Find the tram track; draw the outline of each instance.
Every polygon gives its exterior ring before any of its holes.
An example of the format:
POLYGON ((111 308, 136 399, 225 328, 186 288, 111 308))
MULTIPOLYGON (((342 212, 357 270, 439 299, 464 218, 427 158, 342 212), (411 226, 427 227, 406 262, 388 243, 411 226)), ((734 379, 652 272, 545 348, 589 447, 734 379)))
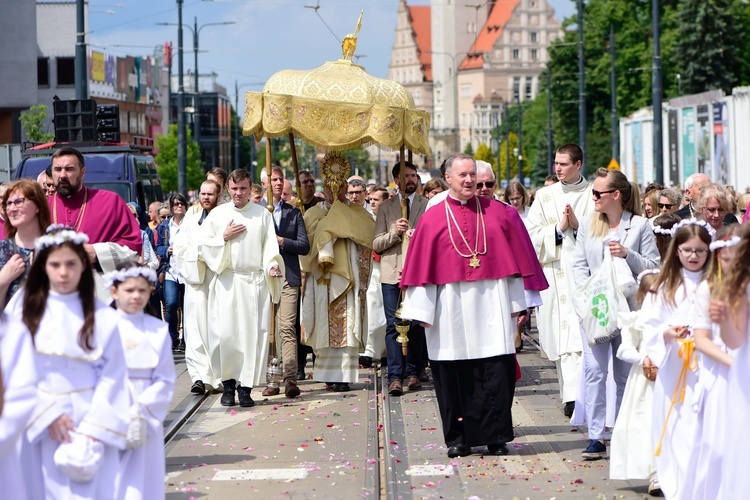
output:
POLYGON ((202 407, 204 403, 210 399, 214 399, 207 391, 204 395, 200 396, 189 394, 170 412, 165 420, 164 433, 164 446, 168 447, 181 430, 187 425, 190 420, 198 411, 202 407))

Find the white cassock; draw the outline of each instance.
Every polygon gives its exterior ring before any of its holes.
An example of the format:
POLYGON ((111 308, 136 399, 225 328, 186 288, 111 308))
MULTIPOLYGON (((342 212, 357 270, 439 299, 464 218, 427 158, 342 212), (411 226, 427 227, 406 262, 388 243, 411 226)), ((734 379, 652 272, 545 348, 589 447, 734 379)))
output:
POLYGON ((696 471, 691 467, 691 456, 695 449, 697 434, 697 413, 694 407, 694 390, 698 377, 698 369, 687 371, 684 401, 679 403, 679 392, 668 420, 667 416, 683 366, 683 359, 679 357, 680 344, 675 340, 665 341, 663 333, 670 326, 688 326, 692 329, 695 324, 697 307, 696 302, 698 285, 703 276, 701 271, 693 272, 682 269, 684 284, 675 291, 675 305, 667 304, 660 291, 653 306, 645 315, 644 329, 651 329, 654 333, 645 337, 643 351, 659 369, 654 386, 653 403, 652 434, 654 450, 658 446, 662 433, 666 427, 660 453, 655 460, 660 485, 665 497, 672 499, 692 499, 696 471))
POLYGON ((573 278, 573 265, 576 248, 576 240, 573 228, 568 228, 563 234, 562 244, 556 245, 556 226, 560 222, 566 204, 570 204, 579 222, 583 221, 593 210, 591 186, 585 179, 577 184, 565 184, 561 182, 539 189, 524 221, 549 285, 548 289, 540 292, 542 302, 537 315, 537 322, 541 347, 545 355, 557 365, 561 399, 564 403, 575 400, 582 348, 582 341, 579 324, 572 300, 575 289, 573 278))
POLYGON ((209 315, 217 313, 215 308, 209 308, 209 292, 215 273, 207 267, 201 256, 201 244, 200 233, 201 227, 198 223, 202 214, 202 209, 196 212, 190 210, 182 222, 180 231, 174 236, 173 254, 178 268, 185 281, 185 290, 183 312, 184 337, 186 344, 185 360, 189 376, 193 382, 199 380, 213 387, 217 387, 221 381, 216 372, 220 372, 218 355, 219 351, 218 343, 220 339, 209 336, 209 324, 217 319, 209 315), (210 358, 210 353, 215 354, 214 358, 210 358))
POLYGON ((631 479, 648 479, 651 473, 655 471, 654 447, 652 443, 652 412, 654 383, 647 379, 643 371, 643 361, 646 356, 643 352, 644 335, 653 335, 657 332, 649 329, 645 331, 639 317, 645 317, 649 308, 653 306, 653 294, 649 294, 640 310, 619 314, 618 319, 621 323, 621 343, 616 354, 618 358, 632 364, 618 415, 613 429, 610 448, 610 479, 626 480, 631 479))
POLYGON ((20 480, 24 473, 22 469, 19 456, 21 439, 31 415, 37 403, 36 388, 38 378, 34 360, 34 352, 31 337, 20 322, 6 318, 4 324, 0 325, 0 366, 2 370, 3 392, 3 405, 0 417, 0 482, 3 498, 24 500, 27 496, 24 481, 20 480))
MULTIPOLYGON (((702 353, 697 353, 699 364, 698 381, 695 388, 694 407, 698 414, 698 432, 695 438, 695 449, 692 456, 693 463, 691 467, 695 472, 695 487, 692 498, 720 499, 721 476, 724 464, 724 455, 727 449, 727 438, 734 439, 735 432, 729 429, 725 424, 727 410, 734 411, 734 400, 727 400, 730 367, 714 360, 702 353)), ((696 301, 697 307, 695 328, 712 331, 712 342, 722 351, 729 354, 729 350, 720 337, 720 326, 712 322, 708 311, 711 295, 707 280, 699 284, 696 301)), ((733 442, 728 446, 735 446, 733 442)), ((748 412, 745 417, 750 416, 748 412)))
POLYGON ((380 278, 380 263, 373 260, 371 266, 371 272, 366 294, 367 300, 366 315, 367 313, 367 338, 365 344, 364 354, 378 360, 385 355, 385 346, 386 320, 383 305, 383 300, 381 283, 380 278))
MULTIPOLYGON (((734 363, 730 369, 726 399, 731 410, 725 412, 723 424, 728 431, 722 448, 723 458, 720 495, 716 498, 723 499, 743 498, 746 494, 750 485, 750 455, 748 451, 750 447, 750 433, 746 430, 750 408, 750 357, 750 321, 744 334, 744 341, 740 347, 734 351, 734 363)), ((750 284, 745 291, 745 307, 749 307, 750 301, 750 284)))
MULTIPOLYGON (((97 300, 92 351, 84 350, 77 341, 84 317, 79 293, 60 294, 50 291, 45 310, 35 338, 35 360, 40 380, 37 387, 39 399, 29 422, 22 448, 23 475, 30 498, 110 499, 115 497, 116 480, 120 466, 119 450, 125 449, 128 423, 129 397, 127 386, 127 369, 118 330, 119 316, 116 311, 97 300), (52 458, 60 443, 51 439, 48 428, 59 416, 66 414, 72 419, 75 431, 100 441, 104 446, 102 463, 92 480, 85 483, 75 482, 57 468, 52 458)), ((14 318, 20 319, 24 293, 20 291, 11 300, 5 310, 14 318)))
POLYGON ((174 391, 175 374, 174 363, 171 351, 171 340, 166 323, 142 312, 132 315, 119 311, 121 318, 119 330, 128 369, 131 415, 136 411, 147 421, 147 438, 142 447, 120 452, 121 466, 117 490, 119 499, 135 500, 164 498, 165 480, 164 420, 169 410, 174 391))
POLYGON ((210 284, 209 299, 209 308, 213 309, 209 316, 209 337, 218 342, 210 344, 209 358, 219 360, 219 372, 214 374, 221 380, 237 379, 243 386, 250 387, 256 386, 265 381, 269 343, 269 323, 271 300, 278 304, 284 280, 270 277, 270 267, 277 263, 283 277, 285 270, 283 261, 280 255, 272 216, 265 208, 249 201, 243 208, 238 209, 231 203, 221 205, 213 209, 201 225, 201 256, 209 269, 217 274, 210 284), (223 240, 223 234, 231 220, 235 224, 245 224, 246 230, 237 237, 227 242, 223 240))

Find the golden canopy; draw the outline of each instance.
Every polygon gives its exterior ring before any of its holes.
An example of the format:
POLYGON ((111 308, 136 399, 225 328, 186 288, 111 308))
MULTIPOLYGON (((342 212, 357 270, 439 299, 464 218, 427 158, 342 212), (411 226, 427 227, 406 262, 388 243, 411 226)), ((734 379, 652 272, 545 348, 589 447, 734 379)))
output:
POLYGON ((257 141, 263 136, 274 138, 292 133, 310 143, 331 150, 347 150, 374 143, 390 149, 398 149, 403 146, 414 152, 428 154, 429 114, 416 109, 411 95, 398 83, 368 75, 362 67, 344 58, 312 70, 284 70, 276 73, 268 80, 261 93, 247 91, 243 131, 243 135, 254 135, 257 141))

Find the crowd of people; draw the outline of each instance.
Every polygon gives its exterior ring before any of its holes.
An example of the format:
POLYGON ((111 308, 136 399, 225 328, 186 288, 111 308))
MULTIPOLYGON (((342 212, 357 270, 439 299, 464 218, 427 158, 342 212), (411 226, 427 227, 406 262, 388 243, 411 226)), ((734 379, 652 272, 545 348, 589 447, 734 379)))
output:
POLYGON ((10 182, 1 197, 4 237, 0 243, 0 287, 6 316, 0 328, 0 476, 11 498, 163 498, 164 489, 163 425, 174 389, 174 354, 183 351, 194 395, 217 390, 222 406, 253 407, 257 397, 300 397, 299 382, 310 378, 337 392, 351 391, 361 367, 379 366, 387 375, 387 397, 396 397, 434 383, 448 457, 506 454, 514 437, 511 411, 525 331, 535 313, 542 355, 556 364, 562 413, 574 424, 587 426, 589 440, 581 458, 591 460, 610 456, 610 478, 649 480, 649 492, 673 498, 734 498, 742 492, 745 434, 734 432, 750 412, 750 399, 743 383, 748 367, 748 301, 750 297, 750 230, 746 224, 748 199, 698 173, 686 178, 684 192, 652 183, 643 190, 619 171, 598 169, 589 180, 581 175, 583 154, 575 143, 557 149, 553 175, 535 192, 514 181, 500 190, 491 165, 464 154, 451 155, 440 168, 441 176, 422 184, 416 165, 398 161, 390 171, 394 187, 375 185, 350 174, 346 157, 333 151, 322 160, 322 191, 309 171, 299 173, 300 193, 276 166, 255 185, 246 170, 210 170, 192 202, 180 193, 144 208, 84 184, 86 158, 73 147, 59 148, 43 178, 10 182))

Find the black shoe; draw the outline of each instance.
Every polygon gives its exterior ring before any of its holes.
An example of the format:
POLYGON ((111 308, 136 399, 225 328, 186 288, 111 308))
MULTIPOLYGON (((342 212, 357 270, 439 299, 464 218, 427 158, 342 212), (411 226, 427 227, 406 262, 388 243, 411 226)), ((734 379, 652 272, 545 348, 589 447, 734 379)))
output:
POLYGON ((191 388, 191 393, 198 395, 203 395, 206 391, 204 382, 200 380, 196 380, 193 384, 191 388))
POLYGON ((333 384, 333 391, 336 392, 348 392, 351 390, 349 384, 347 383, 337 383, 333 384))
POLYGON ((236 385, 236 381, 233 379, 230 380, 222 381, 223 387, 224 387, 222 396, 219 403, 223 406, 234 406, 237 404, 235 399, 236 385))
POLYGON ((255 402, 251 397, 251 388, 249 387, 239 386, 237 389, 239 400, 239 407, 251 407, 255 406, 255 402))
POLYGON ((387 362, 387 357, 382 357, 381 360, 380 364, 381 368, 386 367, 387 367, 388 363, 387 362))
POLYGON ((450 458, 455 458, 461 456, 466 456, 471 455, 471 449, 467 446, 463 444, 452 446, 448 448, 447 455, 450 458))
POLYGON ((510 452, 505 444, 498 444, 496 445, 488 445, 488 454, 491 455, 506 455, 510 452))
POLYGON ((369 356, 359 356, 359 365, 364 368, 368 368, 372 367, 373 363, 373 358, 369 356))
POLYGON ((564 414, 567 418, 571 418, 574 412, 575 406, 575 402, 573 401, 569 401, 564 404, 563 412, 564 414))

